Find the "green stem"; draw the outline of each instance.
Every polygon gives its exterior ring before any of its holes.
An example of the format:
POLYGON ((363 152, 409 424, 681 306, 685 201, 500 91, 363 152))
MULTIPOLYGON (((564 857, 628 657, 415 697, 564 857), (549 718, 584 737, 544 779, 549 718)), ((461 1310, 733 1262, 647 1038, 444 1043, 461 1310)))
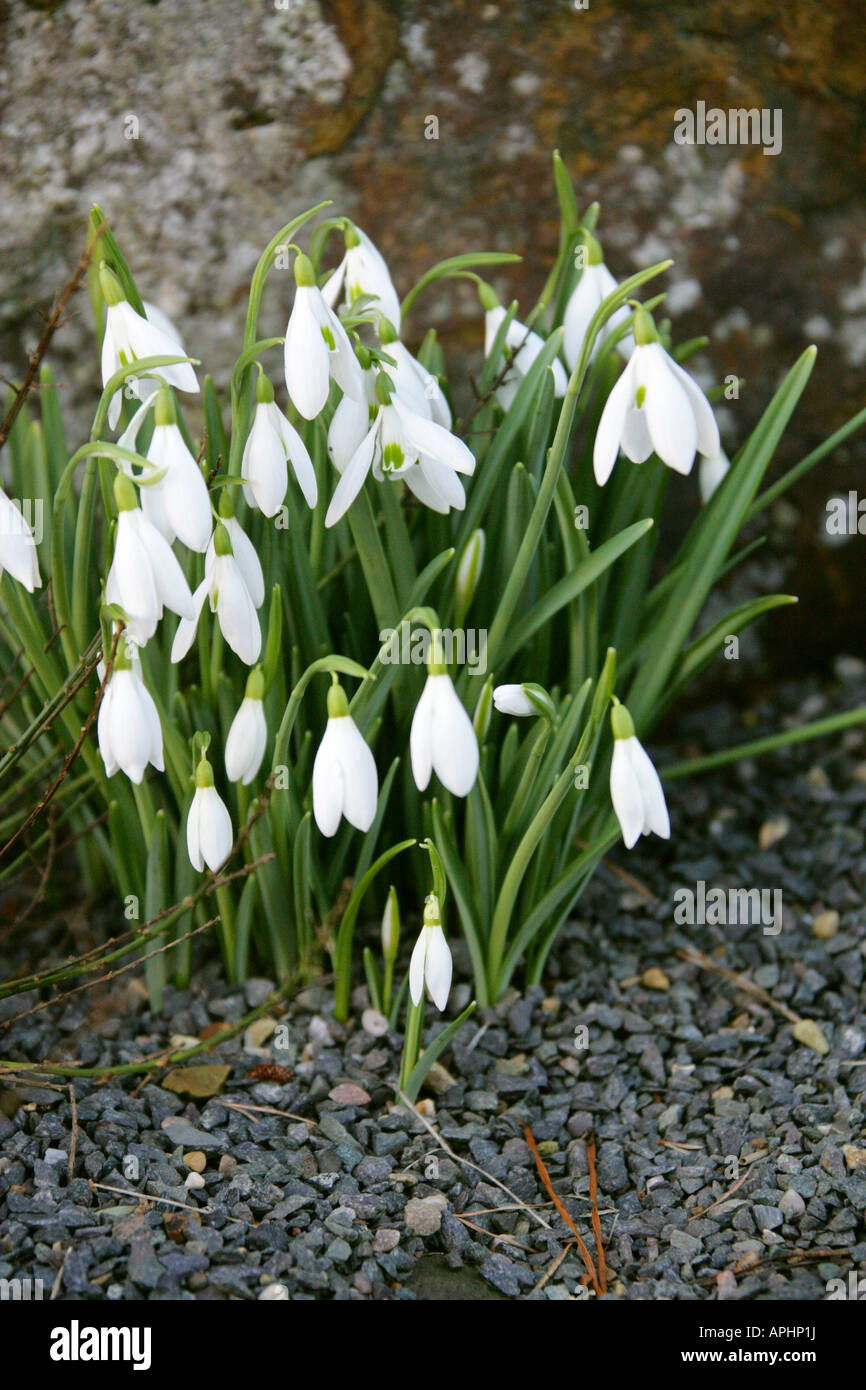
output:
POLYGON ((401 1063, 400 1080, 400 1088, 404 1089, 419 1057, 424 1015, 424 995, 416 1007, 409 998, 407 1005, 406 1026, 401 1063))

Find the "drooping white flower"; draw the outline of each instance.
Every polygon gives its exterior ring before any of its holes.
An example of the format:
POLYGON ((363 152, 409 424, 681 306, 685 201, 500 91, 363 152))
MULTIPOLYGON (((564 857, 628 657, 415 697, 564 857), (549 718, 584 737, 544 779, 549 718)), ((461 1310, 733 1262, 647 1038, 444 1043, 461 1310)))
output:
POLYGON ((651 316, 641 308, 635 314, 634 327, 636 346, 629 361, 606 401, 599 424, 594 445, 593 463, 596 480, 601 487, 608 481, 620 448, 632 462, 641 463, 654 451, 665 464, 681 474, 689 474, 697 451, 712 458, 720 449, 718 426, 707 398, 691 377, 672 359, 659 342, 651 316))
POLYGON ((215 788, 212 769, 204 754, 196 769, 196 788, 187 819, 187 848, 191 864, 200 873, 206 865, 213 872, 219 871, 229 857, 233 844, 233 834, 231 820, 228 810, 215 788))
POLYGON ((168 542, 137 506, 134 484, 124 474, 118 473, 114 483, 114 492, 119 512, 114 553, 106 584, 106 600, 123 610, 130 638, 138 646, 144 646, 153 634, 166 606, 183 619, 191 620, 195 612, 194 602, 182 570, 168 542))
POLYGON ((346 250, 343 259, 323 287, 322 292, 326 303, 335 310, 341 293, 348 308, 362 295, 371 298, 373 308, 382 314, 399 329, 401 314, 400 301, 385 261, 367 234, 347 222, 344 234, 346 250))
POLYGON ((112 777, 120 768, 133 783, 141 783, 146 765, 151 764, 158 770, 164 770, 163 743, 162 731, 156 706, 141 677, 137 652, 128 648, 122 636, 118 643, 114 666, 103 693, 97 721, 97 739, 107 776, 112 777))
POLYGON ((288 476, 287 461, 291 463, 294 473, 308 506, 314 507, 317 500, 317 482, 312 462, 303 440, 274 401, 273 387, 267 378, 261 373, 256 386, 257 403, 252 426, 243 451, 241 473, 245 483, 244 494, 248 503, 256 505, 265 516, 272 517, 279 511, 286 493, 288 476))
POLYGON ((670 822, 662 785, 653 763, 634 733, 634 726, 628 711, 620 704, 616 704, 611 713, 611 723, 614 736, 614 745, 610 775, 610 790, 613 807, 620 824, 625 845, 630 850, 642 834, 654 833, 665 839, 670 838, 670 822))
POLYGON ((190 549, 200 552, 206 551, 212 532, 211 506, 206 482, 199 466, 186 444, 176 421, 176 411, 172 395, 164 386, 156 395, 154 406, 155 425, 146 456, 155 469, 163 472, 164 476, 154 483, 147 483, 141 489, 141 506, 144 514, 170 544, 177 538, 190 549))
POLYGON ((29 524, 22 511, 0 487, 0 575, 6 571, 32 593, 41 583, 36 542, 29 524))
POLYGON ((409 986, 412 1003, 417 1007, 422 1000, 425 986, 436 1008, 442 1013, 447 1005, 452 976, 452 957, 442 928, 439 903, 435 895, 430 894, 425 904, 423 927, 412 953, 409 971, 409 986))
MULTIPOLYGON (((497 399, 504 410, 508 410, 521 383, 544 346, 544 340, 514 317, 507 328, 504 347, 504 356, 509 365, 496 392, 497 399)), ((489 357, 493 349, 495 338, 507 313, 489 286, 481 286, 482 303, 485 308, 485 357, 489 357)), ((569 382, 562 363, 556 358, 551 365, 554 377, 554 390, 557 397, 563 397, 569 382)))
MULTIPOLYGON (((570 370, 574 369, 579 358, 590 322, 601 305, 617 288, 617 282, 604 264, 600 244, 590 233, 584 231, 584 252, 586 262, 574 290, 569 298, 563 321, 563 354, 570 370)), ((595 357, 605 339, 628 318, 629 310, 623 305, 618 308, 602 327, 596 337, 590 360, 595 357)), ((624 357, 630 356, 635 341, 629 332, 616 345, 624 357)))
MULTIPOLYGON (((264 580, 260 562, 254 548, 233 515, 223 515, 213 534, 205 556, 205 575, 192 597, 193 613, 179 624, 172 647, 171 660, 176 663, 185 656, 191 646, 205 601, 209 598, 211 611, 216 613, 223 636, 242 661, 251 666, 257 661, 261 650, 261 630, 257 612, 264 600, 264 580)), ((224 499, 223 506, 231 505, 224 499)))
POLYGON ((350 714, 345 692, 339 684, 333 684, 328 693, 328 723, 314 761, 312 780, 313 813, 317 825, 323 836, 334 836, 342 816, 357 829, 366 832, 370 827, 375 816, 378 797, 378 775, 373 755, 350 714))
POLYGON ((698 477, 699 490, 702 502, 705 506, 724 479, 731 467, 730 461, 724 450, 720 448, 718 453, 712 457, 702 457, 699 464, 698 477))
POLYGON ((316 285, 314 269, 308 257, 299 253, 294 262, 296 285, 295 299, 286 332, 284 348, 285 381, 290 399, 304 419, 313 419, 321 412, 327 400, 332 376, 346 395, 358 400, 362 398, 361 368, 344 328, 316 285))
POLYGON ((393 324, 386 318, 379 318, 378 331, 383 350, 393 361, 393 366, 387 365, 387 371, 397 395, 410 410, 450 430, 453 421, 450 408, 436 376, 425 368, 399 340, 393 324))
MULTIPOLYGON (((183 352, 178 340, 150 320, 137 313, 125 298, 117 277, 103 264, 98 275, 106 306, 105 324, 101 360, 103 387, 121 367, 143 359, 160 356, 179 356, 183 352)), ((186 362, 149 369, 151 374, 182 391, 197 393, 199 388, 192 363, 186 362)), ((111 428, 115 427, 121 411, 122 394, 118 392, 112 397, 108 417, 111 428)))
POLYGON ((414 713, 410 733, 410 752, 413 776, 418 790, 425 791, 434 770, 444 786, 456 796, 467 796, 475 783, 479 766, 478 743, 473 723, 458 696, 452 681, 439 657, 435 633, 426 682, 414 713))
POLYGON ((556 708, 550 695, 541 685, 531 682, 526 682, 519 684, 509 684, 497 686, 492 692, 493 705, 501 713, 519 717, 543 717, 551 723, 556 719, 556 708))
POLYGON ((267 742, 267 726, 263 707, 264 677, 260 667, 256 667, 249 675, 246 685, 245 696, 234 718, 227 738, 225 752, 225 768, 229 780, 247 785, 256 777, 263 758, 267 742))
POLYGON ((325 527, 333 526, 343 515, 360 491, 371 468, 378 482, 401 477, 421 502, 439 513, 446 514, 452 507, 461 511, 465 506, 465 496, 458 474, 473 474, 476 459, 464 443, 430 418, 418 414, 405 405, 383 372, 377 378, 378 407, 372 423, 344 468, 326 515, 325 527))

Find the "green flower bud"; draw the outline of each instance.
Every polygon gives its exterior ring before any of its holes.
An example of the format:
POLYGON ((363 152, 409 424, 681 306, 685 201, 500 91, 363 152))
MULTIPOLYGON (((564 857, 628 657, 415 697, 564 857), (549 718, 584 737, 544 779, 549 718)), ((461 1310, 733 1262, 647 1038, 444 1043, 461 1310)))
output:
POLYGON ((103 260, 99 268, 99 283, 106 304, 112 306, 125 301, 126 297, 123 292, 121 284, 118 278, 103 260))
POLYGON ((233 550, 228 531, 222 524, 218 523, 214 530, 213 541, 215 554, 220 557, 228 556, 233 554, 233 550))
POLYGON ((458 564, 455 583, 456 603, 456 625, 461 626, 475 594, 482 570, 485 552, 485 532, 477 528, 470 536, 462 553, 458 564))
POLYGON ((274 390, 272 384, 264 373, 260 373, 256 385, 256 398, 257 402, 267 404, 273 402, 274 398, 274 390))
POLYGON ((114 480, 113 489, 116 504, 119 512, 135 510, 139 504, 134 484, 124 473, 118 472, 114 480))
POLYGON ((645 345, 658 341, 658 334, 651 314, 643 306, 639 306, 635 312, 633 333, 636 345, 645 345))
POLYGON ((296 283, 299 287, 310 287, 316 285, 316 277, 314 267, 309 257, 302 253, 297 253, 294 264, 294 272, 296 283))
POLYGON ((196 788, 202 788, 214 787, 214 779, 212 767, 203 753, 201 759, 196 769, 195 778, 196 788))
POLYGON ((490 726, 493 706, 492 696, 493 686, 493 678, 491 674, 485 682, 478 700, 473 717, 473 724, 479 745, 483 744, 490 726))
POLYGON ((175 402, 172 391, 167 387, 163 386, 158 392, 154 410, 154 421, 156 426, 165 426, 177 424, 177 415, 175 402))
POLYGON ((247 679, 245 689, 245 697, 247 698, 261 701, 264 697, 265 691, 265 682, 263 669, 261 665, 256 665, 250 672, 247 679))
POLYGON ((400 931, 400 918, 398 898, 393 884, 390 888, 383 914, 381 928, 381 936, 383 957, 386 963, 393 962, 397 955, 400 931))
POLYGON ((349 706, 345 691, 338 681, 329 688, 327 699, 327 712, 329 718, 341 718, 349 715, 349 706))
POLYGON ((615 739, 625 739, 635 736, 635 731, 633 721, 626 707, 617 700, 611 711, 611 728, 615 739))
POLYGON ((478 287, 478 294, 481 305, 485 312, 491 310, 500 306, 500 301, 496 293, 488 283, 482 281, 478 287))
POLYGON ((431 639, 427 662, 427 670, 430 675, 447 675, 447 665, 445 661, 444 652, 443 636, 441 628, 436 628, 431 631, 431 639))
POLYGON ((441 910, 439 900, 435 893, 431 893, 427 897, 425 901, 423 916, 423 923, 426 927, 441 925, 441 910))

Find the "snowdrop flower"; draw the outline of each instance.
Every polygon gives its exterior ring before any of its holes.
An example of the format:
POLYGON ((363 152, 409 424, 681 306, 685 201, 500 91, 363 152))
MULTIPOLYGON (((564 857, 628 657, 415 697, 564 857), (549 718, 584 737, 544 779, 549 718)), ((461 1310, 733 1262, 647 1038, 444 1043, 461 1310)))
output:
MULTIPOLYGON (((121 367, 142 359, 159 356, 181 356, 180 342, 154 323, 136 312, 125 298, 119 280, 103 262, 99 274, 100 284, 106 305, 106 312, 101 361, 103 387, 121 367)), ((153 375, 182 391, 198 393, 199 387, 191 362, 184 362, 150 369, 153 375)), ((111 428, 116 426, 121 411, 122 393, 115 393, 110 404, 108 417, 111 428)))
POLYGON ((426 682, 413 717, 410 733, 410 752, 413 776, 419 791, 426 790, 433 770, 444 786, 456 796, 467 796, 475 783, 479 766, 479 751, 475 728, 456 691, 442 659, 440 636, 434 631, 426 682))
MULTIPOLYGON (((573 372, 579 358, 590 322, 601 305, 617 288, 617 282, 604 264, 601 246, 593 235, 584 229, 585 264, 576 286, 569 299, 563 321, 563 354, 569 367, 573 372)), ((603 326, 596 337, 592 353, 593 359, 605 339, 628 318, 629 310, 623 305, 615 311, 603 326)), ((628 357, 635 346, 630 332, 616 345, 623 356, 628 357)))
POLYGON ((386 374, 379 371, 376 383, 379 404, 372 423, 345 467, 326 514, 325 525, 331 527, 342 517, 360 491, 371 468, 377 481, 401 477, 421 502, 439 513, 446 514, 453 507, 461 511, 465 505, 465 495, 457 473, 472 475, 476 460, 465 444, 441 425, 415 412, 403 403, 386 374))
POLYGON ((730 461, 724 450, 720 448, 719 452, 713 457, 703 457, 700 461, 698 473, 698 483, 702 504, 706 505, 727 474, 731 466, 730 461))
POLYGON ((642 463, 654 451, 665 464, 682 474, 690 473, 697 450, 706 457, 715 457, 720 447, 718 427, 711 407, 705 395, 690 376, 669 356, 659 341, 651 315, 641 307, 637 309, 634 321, 635 350, 607 399, 599 424, 594 446, 593 463, 596 480, 602 487, 610 477, 619 449, 634 463, 642 463))
POLYGON ((551 721, 556 713, 550 696, 541 686, 531 683, 501 685, 493 689, 493 702, 497 710, 502 713, 520 717, 543 715, 551 721))
POLYGON ((261 667, 257 665, 247 678, 245 696, 231 725, 226 743, 225 754, 225 765, 227 777, 234 782, 240 781, 246 786, 256 777, 263 758, 267 742, 267 727, 263 708, 264 688, 264 677, 261 667))
POLYGON ((199 872, 203 871, 205 864, 213 872, 219 871, 229 857, 233 844, 233 832, 229 812, 215 788, 212 767, 203 753, 195 774, 196 789, 187 819, 187 848, 191 864, 199 872))
POLYGON ((139 508, 133 483, 121 472, 114 480, 114 495, 119 512, 114 553, 106 584, 106 601, 122 609, 130 638, 138 646, 144 646, 153 634, 166 606, 183 618, 191 621, 195 612, 193 599, 181 568, 169 544, 139 508))
POLYGON ((233 515, 228 514, 231 503, 224 491, 221 501, 221 518, 215 529, 205 556, 205 576, 193 595, 193 614, 179 624, 172 647, 171 660, 178 663, 191 647, 205 600, 209 598, 211 611, 216 613, 223 637, 244 663, 251 666, 258 660, 261 649, 261 629, 256 611, 264 601, 264 581, 260 562, 253 546, 233 515))
POLYGON ((624 706, 617 701, 611 712, 611 724, 614 736, 614 745, 610 775, 610 789, 613 806, 621 827, 624 843, 629 850, 633 847, 642 834, 654 833, 665 839, 670 838, 670 825, 667 807, 660 779, 648 755, 635 735, 633 721, 624 706))
POLYGON ((164 771, 163 738, 156 706, 141 677, 137 655, 122 636, 118 642, 113 669, 104 690, 97 719, 97 739, 107 776, 112 777, 120 768, 134 784, 140 784, 146 767, 151 763, 157 770, 164 771))
POLYGON ((452 980, 452 958, 441 923, 441 913, 438 899, 435 894, 430 894, 425 903, 422 930, 411 955, 409 974, 409 986, 412 1003, 416 1007, 421 1003, 425 986, 436 1008, 441 1012, 446 1008, 452 980))
POLYGON ((366 832, 374 820, 378 797, 378 775, 373 755, 351 716, 345 691, 336 681, 329 690, 327 703, 328 719, 326 730, 316 754, 312 776, 313 814, 319 830, 327 837, 334 836, 342 816, 357 829, 366 832))
MULTIPOLYGON (((496 391, 496 397, 503 409, 507 411, 513 400, 521 383, 544 345, 544 340, 515 318, 511 320, 506 333, 504 348, 504 358, 510 365, 496 391)), ((506 313, 491 287, 483 283, 479 290, 479 296, 485 311, 485 357, 490 357, 495 339, 506 313)), ((555 395, 559 397, 564 396, 569 380, 561 363, 555 359, 552 365, 555 395)))
MULTIPOLYGON (((175 405, 171 392, 163 386, 155 396, 154 416, 155 426, 146 457, 153 467, 164 472, 163 478, 142 488, 141 505, 144 514, 170 544, 177 538, 190 549, 200 552, 206 551, 212 532, 211 506, 206 482, 199 466, 188 448, 178 427, 175 405)), ((151 397, 145 404, 145 409, 151 402, 151 397)))
POLYGON ((343 259, 323 287, 322 294, 329 307, 335 310, 342 291, 346 307, 351 307, 355 300, 365 295, 374 301, 373 306, 399 327, 401 315, 400 301, 392 281, 386 262, 368 236, 346 220, 344 232, 345 252, 343 259))
POLYGON ((287 483, 287 460, 291 462, 294 473, 308 506, 314 507, 317 500, 317 482, 312 462, 303 440, 274 401, 273 387, 265 374, 260 374, 256 388, 257 403, 252 426, 243 451, 241 473, 245 483, 244 494, 249 504, 256 505, 265 516, 272 517, 279 511, 286 493, 287 483))
POLYGON ((0 576, 5 570, 31 593, 41 584, 36 543, 29 524, 22 511, 0 487, 0 576))
POLYGON ((399 340, 396 330, 388 318, 380 317, 378 325, 379 338, 384 351, 393 361, 393 365, 387 368, 397 395, 415 413, 431 419, 444 428, 450 430, 452 423, 451 409, 435 375, 427 370, 399 340))
POLYGON ((306 419, 313 419, 321 412, 328 399, 331 376, 346 394, 356 400, 362 399, 361 368, 344 328, 316 285, 314 268, 307 255, 297 254, 294 265, 296 287, 295 300, 285 335, 284 354, 285 377, 288 394, 299 413, 306 419))

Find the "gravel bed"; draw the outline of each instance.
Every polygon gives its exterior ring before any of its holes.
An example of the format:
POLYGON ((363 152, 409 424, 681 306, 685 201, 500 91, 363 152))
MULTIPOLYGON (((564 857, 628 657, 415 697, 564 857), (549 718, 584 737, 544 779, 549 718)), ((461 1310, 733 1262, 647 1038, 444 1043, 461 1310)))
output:
MULTIPOLYGON (((866 736, 859 730, 669 787, 673 840, 644 842, 631 856, 619 848, 594 880, 556 949, 544 986, 516 992, 465 1025, 424 1094, 424 1109, 455 1157, 442 1149, 422 1121, 394 1102, 400 1038, 381 1029, 360 988, 349 1027, 334 1023, 330 990, 312 985, 280 1013, 194 1060, 230 1068, 218 1095, 195 1100, 164 1087, 165 1074, 76 1083, 74 1108, 67 1083, 5 1076, 0 1083, 0 1278, 31 1278, 68 1299, 240 1299, 589 1298, 584 1266, 570 1232, 542 1188, 523 1128, 530 1126, 553 1183, 591 1249, 588 1143, 593 1135, 610 1297, 625 1299, 825 1299, 830 1280, 866 1275, 866 1013, 864 991, 866 848, 866 736), (782 926, 677 924, 676 892, 702 881, 713 887, 782 890, 782 926), (679 954, 695 951, 748 978, 750 990, 679 954)), ((32 1061, 69 1056, 89 1065, 124 1063, 243 1014, 267 997, 267 980, 228 990, 208 968, 187 993, 168 991, 164 1016, 152 1017, 139 990, 127 990, 124 1009, 95 1020, 89 995, 19 1022, 2 1034, 2 1055, 32 1061)), ((680 718, 656 753, 660 763, 772 731, 785 719, 813 718, 866 700, 866 670, 842 658, 829 691, 814 682, 790 683, 743 712, 723 703, 680 718)), ((464 1008, 470 989, 459 983, 450 1010, 464 1008)), ((460 982, 468 977, 451 925, 460 982)))

